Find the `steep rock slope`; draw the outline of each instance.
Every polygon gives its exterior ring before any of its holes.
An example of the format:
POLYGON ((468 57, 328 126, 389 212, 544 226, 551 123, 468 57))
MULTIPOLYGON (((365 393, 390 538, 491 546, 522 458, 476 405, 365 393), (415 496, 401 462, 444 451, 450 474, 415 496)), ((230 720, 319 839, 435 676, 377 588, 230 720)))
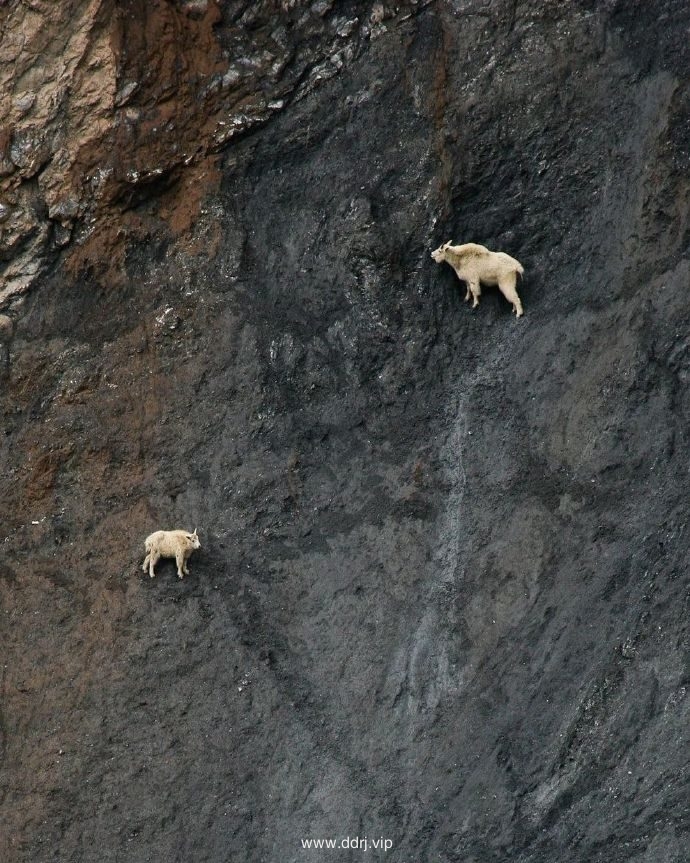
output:
POLYGON ((687 472, 690 358, 688 273, 688 26, 685 4, 468 1, 430 3, 11 3, 3 7, 4 152, 2 384, 0 618, 0 858, 9 861, 273 861, 382 859, 378 850, 307 851, 301 840, 353 836, 390 839, 389 861, 681 863, 688 843, 688 589, 687 472), (525 264, 524 318, 517 322, 495 290, 471 313, 450 270, 433 264, 428 251, 449 238, 503 248, 525 264), (139 573, 146 533, 164 526, 199 527, 203 545, 182 582, 167 563, 153 582, 139 573))

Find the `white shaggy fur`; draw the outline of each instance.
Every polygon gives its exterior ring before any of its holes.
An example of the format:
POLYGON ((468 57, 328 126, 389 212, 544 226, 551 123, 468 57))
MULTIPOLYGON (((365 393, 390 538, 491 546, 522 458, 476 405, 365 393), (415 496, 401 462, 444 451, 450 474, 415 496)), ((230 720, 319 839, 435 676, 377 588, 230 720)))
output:
POLYGON ((436 263, 447 262, 455 271, 458 277, 467 284, 466 301, 473 297, 472 308, 478 307, 481 291, 481 284, 498 286, 500 291, 512 305, 517 317, 523 316, 523 308, 516 289, 517 276, 524 274, 524 268, 517 260, 502 252, 493 252, 481 245, 471 243, 454 246, 448 241, 430 254, 436 263))
POLYGON ((181 579, 188 571, 186 563, 192 552, 201 547, 196 528, 193 533, 180 530, 165 531, 161 530, 153 533, 146 538, 145 543, 146 556, 142 566, 143 571, 149 570, 149 574, 152 579, 155 575, 154 568, 160 558, 175 558, 177 566, 178 577, 181 579))

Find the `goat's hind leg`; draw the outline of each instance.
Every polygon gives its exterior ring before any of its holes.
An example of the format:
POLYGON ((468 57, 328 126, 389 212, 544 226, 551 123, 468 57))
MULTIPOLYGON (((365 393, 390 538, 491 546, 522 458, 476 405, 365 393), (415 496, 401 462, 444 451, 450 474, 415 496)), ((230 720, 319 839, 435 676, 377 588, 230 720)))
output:
POLYGON ((523 308, 516 289, 516 282, 517 278, 514 272, 510 276, 502 278, 498 283, 499 289, 506 299, 512 304, 516 317, 523 316, 523 308))

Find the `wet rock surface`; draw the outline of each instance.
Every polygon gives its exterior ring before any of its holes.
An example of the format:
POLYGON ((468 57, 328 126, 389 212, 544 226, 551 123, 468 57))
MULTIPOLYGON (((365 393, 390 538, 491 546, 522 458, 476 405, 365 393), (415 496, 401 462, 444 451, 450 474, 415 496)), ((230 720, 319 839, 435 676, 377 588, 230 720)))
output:
POLYGON ((0 569, 0 858, 4 861, 264 861, 337 860, 681 863, 687 856, 688 685, 687 471, 690 360, 688 275, 688 10, 681 4, 468 1, 430 3, 151 3, 107 4, 5 4, 0 11, 8 136, 0 166, 3 282, 0 286, 0 495, 3 517, 0 569), (495 289, 471 312, 451 268, 435 266, 428 252, 447 239, 503 249, 525 265, 520 322, 495 289), (168 560, 153 581, 140 572, 144 537, 154 529, 198 526, 202 544, 182 582, 168 560), (304 850, 302 839, 390 838, 391 850, 304 850), (51 82, 63 87, 66 108, 49 112, 51 82))

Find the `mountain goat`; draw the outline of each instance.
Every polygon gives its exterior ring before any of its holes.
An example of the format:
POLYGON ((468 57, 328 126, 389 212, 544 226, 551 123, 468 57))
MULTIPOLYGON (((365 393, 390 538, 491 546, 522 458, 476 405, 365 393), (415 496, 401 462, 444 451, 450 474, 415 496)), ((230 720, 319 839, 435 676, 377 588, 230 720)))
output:
POLYGON ((517 276, 524 274, 524 268, 517 260, 502 252, 493 252, 481 245, 471 243, 454 246, 449 241, 430 253, 436 263, 447 262, 455 271, 457 275, 467 286, 465 301, 473 298, 472 308, 478 307, 481 291, 481 283, 488 285, 497 285, 500 291, 512 305, 517 317, 523 316, 523 308, 516 290, 517 276))
POLYGON ((161 530, 153 533, 146 538, 145 543, 146 556, 142 565, 142 569, 145 573, 148 567, 150 578, 154 577, 154 567, 160 558, 175 558, 177 566, 178 577, 182 579, 184 575, 189 573, 186 562, 194 550, 200 548, 200 543, 196 530, 192 533, 180 530, 165 531, 161 530))

